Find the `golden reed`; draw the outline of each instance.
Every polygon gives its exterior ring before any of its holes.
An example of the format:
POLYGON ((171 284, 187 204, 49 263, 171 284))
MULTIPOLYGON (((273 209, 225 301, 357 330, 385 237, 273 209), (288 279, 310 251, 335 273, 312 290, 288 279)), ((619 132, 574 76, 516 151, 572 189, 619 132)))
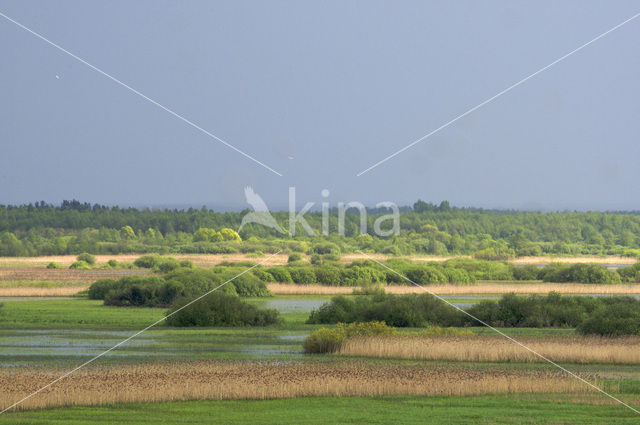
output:
MULTIPOLYGON (((266 399, 319 396, 442 395, 456 396, 505 393, 589 393, 591 388, 559 371, 498 369, 494 368, 483 370, 465 367, 453 369, 440 366, 375 366, 356 361, 322 362, 197 361, 193 362, 165 362, 93 367, 80 370, 20 404, 18 409, 25 409, 69 405, 92 405, 122 402, 142 402, 210 399, 266 399)), ((22 369, 0 370, 0 404, 6 407, 45 385, 61 375, 64 370, 22 369)))
MULTIPOLYGON (((356 356, 431 360, 445 360, 479 362, 543 362, 544 360, 502 336, 473 336, 469 337, 427 336, 398 336, 359 337, 347 340, 337 354, 356 356)), ((640 337, 610 338, 569 336, 560 338, 515 338, 520 342, 540 354, 556 362, 625 364, 640 363, 640 337)))

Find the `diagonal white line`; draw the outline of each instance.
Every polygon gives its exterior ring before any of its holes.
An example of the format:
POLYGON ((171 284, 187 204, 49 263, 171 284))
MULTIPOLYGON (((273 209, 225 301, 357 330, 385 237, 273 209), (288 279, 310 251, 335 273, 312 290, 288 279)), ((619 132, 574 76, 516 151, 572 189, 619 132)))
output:
POLYGON ((277 175, 282 177, 283 175, 277 171, 236 147, 210 132, 204 129, 171 109, 148 97, 142 93, 97 67, 91 64, 43 36, 4 14, 0 11, 0 16, 13 23, 28 32, 87 66, 144 99, 167 112, 185 123, 226 146, 277 175))
POLYGON ((440 296, 434 293, 423 286, 411 280, 405 276, 365 253, 358 250, 359 253, 376 263, 416 286, 422 289, 426 292, 466 315, 509 340, 563 371, 610 398, 635 412, 640 415, 640 411, 579 376, 548 358, 540 354, 534 350, 513 338, 496 328, 479 319, 478 318, 440 296))
POLYGON ((242 272, 186 304, 143 329, 133 334, 112 347, 88 360, 80 365, 69 371, 42 387, 25 397, 0 411, 0 414, 2 414, 18 405, 65 378, 87 365, 91 363, 146 331, 185 308, 201 299, 227 284, 235 279, 267 261, 280 253, 282 251, 279 251, 260 262, 248 268, 242 272))
POLYGON ((357 174, 358 177, 366 173, 408 149, 421 142, 464 117, 489 103, 518 86, 581 50, 603 37, 619 28, 640 16, 640 13, 638 13, 605 32, 592 39, 586 43, 568 53, 549 64, 512 85, 453 119, 390 155, 367 168, 357 174))

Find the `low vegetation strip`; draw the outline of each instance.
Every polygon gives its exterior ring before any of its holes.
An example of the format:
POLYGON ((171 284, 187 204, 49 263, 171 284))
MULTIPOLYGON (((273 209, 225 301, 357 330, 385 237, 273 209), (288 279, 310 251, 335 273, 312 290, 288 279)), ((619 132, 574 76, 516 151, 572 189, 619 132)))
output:
MULTIPOLYGON (((95 367, 79 371, 22 403, 18 408, 27 409, 74 405, 93 405, 123 402, 150 402, 180 400, 261 399, 325 396, 438 395, 470 395, 512 393, 591 393, 591 388, 560 372, 536 370, 449 368, 444 367, 402 366, 397 365, 375 366, 359 362, 322 362, 286 363, 201 361, 197 362, 175 362, 95 367)), ((63 371, 34 369, 0 370, 0 407, 8 405, 57 378, 63 371)))
POLYGON ((575 328, 582 334, 594 334, 606 336, 640 335, 640 300, 630 297, 579 297, 563 296, 553 292, 545 296, 530 295, 526 297, 519 297, 514 294, 504 294, 499 301, 487 300, 473 305, 464 312, 429 294, 392 295, 378 292, 373 295, 349 298, 339 295, 333 297, 331 301, 312 311, 306 323, 311 324, 325 324, 381 321, 391 326, 402 327, 422 327, 430 325, 449 327, 488 325, 498 327, 530 327, 535 328, 552 327, 575 328))
MULTIPOLYGON (((541 358, 508 340, 499 336, 434 336, 388 335, 375 337, 365 336, 358 336, 350 338, 343 342, 337 352, 341 355, 428 360, 441 360, 479 362, 545 362, 541 358)), ((578 363, 635 364, 640 363, 640 337, 611 338, 574 336, 559 338, 518 338, 518 341, 540 354, 557 362, 578 363)))

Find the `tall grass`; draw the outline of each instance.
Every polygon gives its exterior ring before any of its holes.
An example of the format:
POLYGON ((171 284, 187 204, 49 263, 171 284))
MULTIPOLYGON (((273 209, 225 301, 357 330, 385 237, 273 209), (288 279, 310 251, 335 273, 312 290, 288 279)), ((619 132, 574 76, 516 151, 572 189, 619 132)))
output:
MULTIPOLYGON (((471 395, 505 393, 590 393, 589 387, 559 372, 535 370, 452 368, 412 366, 372 366, 357 362, 327 362, 285 363, 200 361, 196 362, 174 362, 111 366, 82 369, 22 403, 18 408, 25 409, 69 405, 92 405, 122 402, 146 402, 180 400, 223 399, 267 399, 318 396, 349 396, 412 395, 471 395)), ((61 375, 62 371, 21 369, 9 371, 0 372, 0 407, 5 407, 47 384, 61 375)))
MULTIPOLYGON (((394 358, 430 360, 445 360, 479 362, 544 362, 541 358, 501 336, 448 337, 444 336, 382 336, 378 337, 355 337, 344 342, 337 353, 343 355, 394 358)), ((584 363, 640 363, 640 337, 609 338, 599 337, 583 337, 575 336, 562 338, 517 338, 525 345, 540 354, 557 362, 584 363)))

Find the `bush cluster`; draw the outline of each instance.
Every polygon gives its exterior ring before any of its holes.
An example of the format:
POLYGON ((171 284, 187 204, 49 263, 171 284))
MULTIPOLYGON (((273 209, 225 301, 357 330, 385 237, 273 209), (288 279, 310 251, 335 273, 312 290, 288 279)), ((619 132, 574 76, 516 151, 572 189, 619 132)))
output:
POLYGON ((348 298, 344 296, 334 296, 330 303, 326 303, 316 310, 312 311, 306 323, 315 324, 347 323, 373 321, 381 321, 391 326, 400 327, 424 327, 429 325, 462 326, 465 322, 462 313, 431 295, 425 294, 394 295, 379 293, 372 296, 363 296, 355 298, 348 298))
POLYGON ((257 268, 252 272, 264 282, 275 282, 305 284, 311 284, 315 283, 333 286, 359 286, 370 283, 397 284, 411 284, 399 275, 402 275, 419 284, 447 283, 470 284, 476 280, 463 268, 448 264, 433 263, 423 264, 415 264, 405 260, 390 260, 390 266, 394 271, 388 269, 372 261, 355 261, 349 264, 344 264, 337 262, 326 262, 318 264, 304 264, 298 262, 284 266, 275 266, 262 269, 257 268))
POLYGON ((184 298, 177 301, 167 313, 169 316, 166 320, 167 325, 176 327, 207 326, 236 327, 243 326, 264 326, 282 323, 278 310, 268 309, 260 309, 246 302, 235 296, 215 292, 185 307, 189 300, 184 298))
POLYGON ((179 260, 173 257, 165 257, 155 254, 146 255, 139 258, 134 261, 134 265, 140 268, 145 268, 162 273, 166 273, 179 268, 190 268, 194 266, 190 260, 179 260))
POLYGON ((396 330, 385 323, 380 321, 372 321, 368 322, 359 322, 346 324, 344 323, 338 323, 336 327, 331 329, 323 328, 317 330, 311 333, 303 342, 303 348, 306 353, 331 353, 337 351, 345 341, 349 338, 357 336, 369 336, 392 335, 396 334, 396 330))
MULTIPOLYGON (((574 327, 582 334, 596 334, 606 336, 629 335, 640 335, 640 301, 631 297, 609 297, 563 296, 553 292, 544 297, 538 296, 519 297, 514 294, 505 294, 499 302, 487 301, 476 304, 467 310, 470 314, 490 325, 500 327, 574 327)), ((468 319, 468 325, 481 325, 472 319, 468 319)))
POLYGON ((569 282, 592 283, 603 283, 608 284, 621 282, 621 277, 619 273, 614 270, 610 270, 601 265, 595 264, 580 263, 571 265, 558 263, 551 263, 540 270, 538 274, 538 278, 546 282, 569 282))
POLYGON ((470 330, 453 328, 454 327, 444 328, 437 326, 431 326, 416 332, 405 332, 401 334, 394 328, 381 321, 372 321, 368 322, 360 322, 345 324, 339 322, 335 328, 321 328, 313 332, 304 340, 303 345, 305 353, 330 353, 338 351, 347 340, 352 338, 374 336, 395 336, 399 337, 416 336, 470 336, 475 335, 470 330))
POLYGON ((88 293, 90 299, 103 299, 106 305, 127 306, 169 307, 179 298, 188 298, 192 299, 205 293, 220 285, 224 284, 218 291, 230 295, 249 297, 262 297, 272 295, 263 282, 248 272, 238 277, 237 268, 219 267, 211 270, 192 268, 179 268, 172 271, 163 276, 126 276, 119 279, 101 279, 90 286, 88 293), (228 281, 234 277, 233 281, 228 281))
POLYGON ((623 335, 640 335, 640 300, 630 297, 599 297, 563 296, 553 292, 545 296, 535 296, 520 297, 513 294, 506 294, 498 301, 484 301, 474 305, 467 310, 469 316, 428 294, 394 295, 378 293, 371 296, 363 296, 351 299, 339 295, 310 314, 307 323, 316 324, 349 323, 368 321, 382 321, 392 326, 401 327, 450 326, 483 326, 474 317, 489 325, 497 327, 560 327, 575 328, 583 334, 594 334, 610 336, 623 335))

